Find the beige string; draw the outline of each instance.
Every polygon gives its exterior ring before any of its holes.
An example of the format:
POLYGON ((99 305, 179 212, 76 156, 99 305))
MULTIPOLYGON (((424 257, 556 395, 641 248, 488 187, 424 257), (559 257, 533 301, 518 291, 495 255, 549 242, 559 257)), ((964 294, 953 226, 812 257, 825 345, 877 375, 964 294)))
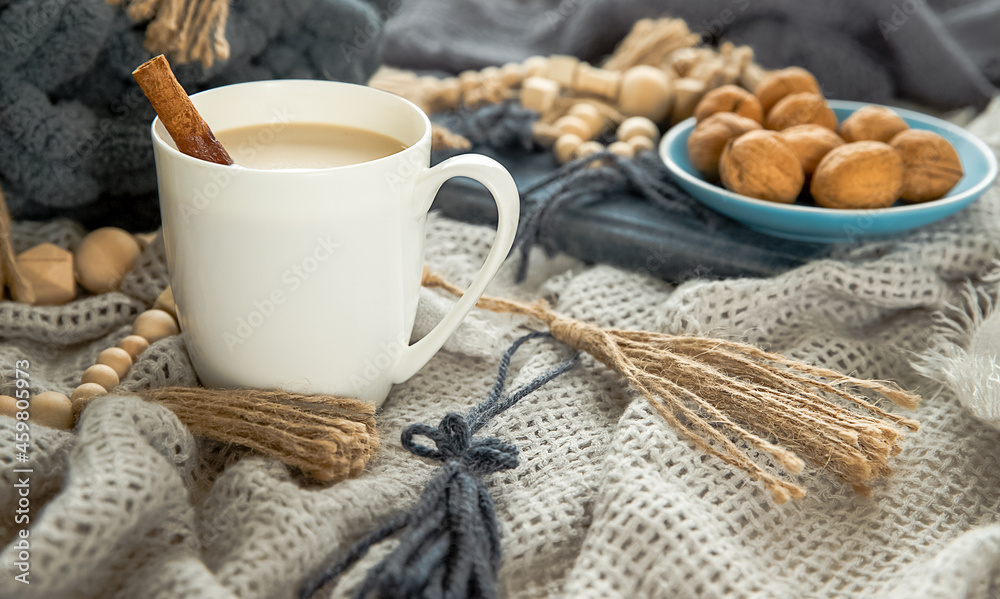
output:
POLYGON ((230 46, 224 34, 229 10, 229 0, 106 0, 110 4, 123 6, 131 19, 136 22, 149 22, 146 31, 146 49, 155 54, 165 54, 176 64, 198 61, 206 68, 211 67, 216 59, 225 60, 230 57, 230 46))
MULTIPOLYGON (((545 323, 554 337, 590 355, 628 380, 663 418, 700 449, 744 471, 767 486, 778 503, 804 496, 804 489, 765 470, 748 456, 749 449, 735 444, 723 430, 764 453, 789 472, 798 473, 804 465, 800 455, 813 464, 831 472, 867 495, 871 479, 890 474, 889 459, 899 453, 902 434, 898 424, 917 431, 918 422, 889 413, 849 389, 866 390, 906 408, 914 408, 920 399, 890 383, 858 379, 771 353, 747 344, 732 341, 640 331, 606 329, 555 314, 543 300, 527 303, 484 296, 476 305, 489 311, 529 316, 545 323), (860 407, 863 412, 846 408, 841 401, 860 407)), ((465 291, 425 269, 422 284, 460 297, 465 291)))

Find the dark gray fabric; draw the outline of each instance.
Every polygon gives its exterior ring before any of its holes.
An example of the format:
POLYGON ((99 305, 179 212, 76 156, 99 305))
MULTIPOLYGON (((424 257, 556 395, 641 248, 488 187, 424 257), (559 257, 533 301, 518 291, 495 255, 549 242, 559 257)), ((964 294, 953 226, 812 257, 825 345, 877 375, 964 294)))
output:
POLYGON ((520 60, 535 54, 569 53, 594 62, 611 50, 638 18, 668 14, 685 19, 693 30, 709 41, 721 37, 754 47, 759 61, 770 68, 799 64, 815 73, 829 97, 886 103, 895 95, 943 109, 971 106, 984 107, 994 90, 988 77, 1000 82, 1000 4, 995 0, 970 0, 941 3, 937 12, 923 0, 414 0, 408 0, 387 27, 383 58, 386 63, 407 68, 455 71, 520 60))
MULTIPOLYGON (((15 218, 41 219, 57 215, 74 217, 88 224, 118 224, 133 228, 153 228, 158 217, 153 160, 148 128, 154 114, 131 75, 131 70, 152 56, 144 47, 144 26, 132 24, 120 9, 101 0, 0 0, 0 180, 15 218)), ((364 0, 232 0, 226 32, 232 57, 206 70, 199 65, 174 65, 179 79, 189 93, 234 82, 286 78, 318 78, 363 82, 376 69, 383 19, 388 16, 387 2, 364 0)))

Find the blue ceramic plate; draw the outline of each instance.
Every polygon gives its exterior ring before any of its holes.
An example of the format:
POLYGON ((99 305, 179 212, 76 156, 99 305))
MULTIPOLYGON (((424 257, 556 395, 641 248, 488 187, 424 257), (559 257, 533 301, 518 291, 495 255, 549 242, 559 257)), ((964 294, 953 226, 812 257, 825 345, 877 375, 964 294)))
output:
MULTIPOLYGON (((929 130, 944 136, 958 151, 965 175, 945 197, 927 203, 908 205, 898 203, 888 208, 851 210, 828 209, 805 203, 801 199, 793 204, 774 203, 737 194, 705 180, 689 161, 687 149, 688 138, 696 119, 687 119, 670 129, 660 144, 660 156, 681 187, 704 204, 754 229, 774 236, 802 241, 827 243, 855 241, 862 238, 883 237, 932 223, 958 212, 976 200, 996 179, 998 170, 996 157, 984 143, 965 129, 936 118, 916 112, 892 107, 912 128, 929 130)), ((840 121, 867 104, 858 102, 830 100, 829 104, 840 121)))

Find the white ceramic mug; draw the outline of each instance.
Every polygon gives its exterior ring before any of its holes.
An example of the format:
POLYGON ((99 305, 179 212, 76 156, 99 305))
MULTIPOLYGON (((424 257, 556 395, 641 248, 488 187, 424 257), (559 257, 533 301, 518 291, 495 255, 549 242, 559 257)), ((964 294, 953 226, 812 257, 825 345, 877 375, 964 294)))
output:
POLYGON ((486 289, 513 245, 520 202, 514 180, 500 164, 481 155, 460 155, 430 169, 431 127, 428 117, 413 104, 397 96, 363 86, 325 81, 286 80, 245 83, 212 89, 192 96, 193 103, 214 131, 262 124, 259 142, 266 145, 269 133, 290 122, 334 124, 373 131, 399 140, 407 149, 380 159, 337 168, 264 170, 214 164, 179 153, 159 119, 152 126, 165 245, 173 293, 186 346, 201 381, 205 386, 280 388, 291 391, 346 396, 382 404, 392 384, 408 380, 436 353, 486 289), (476 279, 448 315, 427 336, 409 345, 421 282, 426 216, 437 190, 449 177, 466 176, 481 182, 493 195, 500 215, 496 239, 476 279))

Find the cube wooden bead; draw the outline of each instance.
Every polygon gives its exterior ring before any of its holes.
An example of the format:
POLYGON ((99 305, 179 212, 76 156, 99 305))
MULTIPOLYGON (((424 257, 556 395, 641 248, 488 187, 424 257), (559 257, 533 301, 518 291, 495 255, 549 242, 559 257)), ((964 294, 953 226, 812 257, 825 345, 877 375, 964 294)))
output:
POLYGON ((547 111, 554 103, 559 94, 559 85, 554 81, 540 77, 528 77, 523 83, 520 97, 522 105, 526 108, 541 113, 547 111))
POLYGON ((73 416, 72 403, 69 397, 61 393, 49 391, 37 394, 29 401, 29 421, 45 426, 62 430, 72 429, 73 423, 73 416))
POLYGON ((162 310, 156 309, 152 309, 144 312, 139 315, 134 322, 133 327, 133 334, 143 337, 151 344, 159 340, 179 333, 179 328, 176 321, 173 316, 162 310))
POLYGON ((61 305, 73 300, 76 296, 76 282, 74 273, 73 256, 70 252, 50 243, 42 243, 18 255, 16 259, 22 275, 35 294, 34 305, 61 305))
POLYGON ((622 77, 621 73, 597 68, 584 64, 580 64, 576 72, 576 78, 574 84, 574 90, 579 93, 592 95, 612 100, 618 97, 622 77))
POLYGON ((109 391, 119 384, 119 378, 115 371, 111 367, 104 364, 94 364, 85 370, 81 378, 81 383, 95 383, 109 391))
POLYGON ((618 100, 618 106, 626 115, 643 116, 657 122, 664 120, 669 114, 673 99, 673 90, 672 81, 665 71, 648 65, 640 65, 628 69, 623 75, 618 100))
POLYGON ((591 139, 594 133, 589 125, 582 119, 573 115, 569 115, 558 118, 553 125, 564 134, 574 134, 578 136, 582 139, 591 139))
POLYGON ((549 56, 547 72, 547 77, 555 81, 564 87, 571 88, 575 82, 577 70, 580 64, 580 60, 574 56, 560 55, 549 56))
POLYGON ((101 351, 95 363, 106 365, 112 368, 120 380, 127 374, 133 362, 132 358, 127 351, 119 347, 112 347, 101 351))
POLYGON ((126 351, 132 359, 134 364, 135 359, 145 351, 149 346, 149 342, 146 338, 136 335, 129 335, 122 339, 119 343, 118 347, 126 351))

